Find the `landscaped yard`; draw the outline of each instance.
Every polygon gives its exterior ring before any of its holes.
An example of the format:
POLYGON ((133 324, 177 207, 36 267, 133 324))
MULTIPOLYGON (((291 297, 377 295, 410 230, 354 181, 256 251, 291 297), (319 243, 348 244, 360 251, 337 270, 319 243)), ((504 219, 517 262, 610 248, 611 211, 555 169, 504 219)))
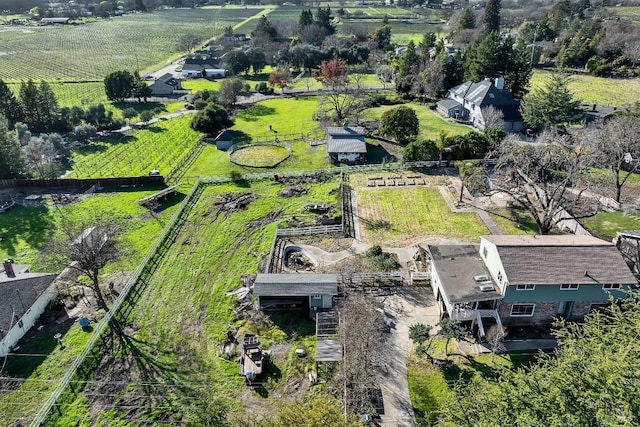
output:
POLYGON ((134 131, 131 135, 119 137, 108 137, 73 150, 71 155, 72 163, 72 170, 68 177, 106 177, 147 175, 150 170, 155 169, 159 170, 161 174, 166 176, 195 143, 200 140, 202 134, 190 129, 191 115, 185 115, 151 124, 148 128, 134 131))
MULTIPOLYGON (((472 127, 452 123, 446 120, 427 107, 419 104, 412 103, 407 105, 415 110, 419 120, 420 126, 418 140, 436 140, 440 131, 444 131, 450 136, 462 135, 470 132, 472 127)), ((386 111, 397 106, 382 106, 371 108, 364 111, 362 115, 363 119, 372 120, 379 120, 382 114, 386 111)))
POLYGON ((492 358, 492 354, 468 355, 464 356, 457 353, 453 341, 449 343, 449 350, 451 354, 447 359, 444 349, 446 340, 441 337, 434 337, 429 353, 438 363, 433 363, 427 360, 426 356, 413 353, 408 363, 408 376, 409 390, 418 426, 425 427, 434 425, 437 416, 443 404, 447 402, 452 396, 452 389, 460 382, 461 384, 485 378, 497 378, 503 371, 527 366, 536 359, 536 354, 499 354, 492 358))
POLYGON ((635 211, 623 212, 618 211, 614 212, 601 212, 593 217, 585 218, 580 220, 583 226, 596 236, 609 241, 616 237, 616 232, 630 230, 636 230, 640 229, 640 211, 635 211))
POLYGON ((479 236, 488 233, 486 228, 476 213, 452 213, 437 188, 432 187, 408 188, 400 189, 374 189, 362 188, 357 191, 357 211, 361 224, 362 240, 370 243, 391 246, 405 246, 410 243, 432 237, 438 237, 473 242, 479 241, 479 236))

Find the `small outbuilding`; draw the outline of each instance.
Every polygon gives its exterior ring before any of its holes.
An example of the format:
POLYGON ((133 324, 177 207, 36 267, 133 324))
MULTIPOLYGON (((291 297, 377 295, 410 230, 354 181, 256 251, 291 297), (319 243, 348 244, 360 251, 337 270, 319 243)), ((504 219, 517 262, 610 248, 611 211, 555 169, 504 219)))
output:
POLYGON ((253 292, 258 299, 257 305, 260 310, 305 309, 318 310, 331 308, 333 304, 333 297, 337 295, 337 274, 258 274, 254 283, 253 292))
POLYGON ((364 139, 365 131, 364 127, 352 127, 346 123, 341 127, 326 127, 327 150, 332 162, 362 163, 366 161, 367 147, 364 139))
POLYGON ((215 138, 216 146, 218 150, 226 151, 232 146, 233 142, 233 133, 228 130, 221 131, 215 138))

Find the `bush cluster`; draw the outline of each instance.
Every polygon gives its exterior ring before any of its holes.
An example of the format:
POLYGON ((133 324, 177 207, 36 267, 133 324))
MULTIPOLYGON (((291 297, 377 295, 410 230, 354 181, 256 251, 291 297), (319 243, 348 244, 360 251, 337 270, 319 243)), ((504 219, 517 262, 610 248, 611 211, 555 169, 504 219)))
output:
POLYGON ((376 266, 378 268, 384 271, 390 271, 398 269, 400 265, 397 260, 393 258, 391 254, 383 252, 381 247, 378 245, 374 245, 365 252, 365 254, 376 266))

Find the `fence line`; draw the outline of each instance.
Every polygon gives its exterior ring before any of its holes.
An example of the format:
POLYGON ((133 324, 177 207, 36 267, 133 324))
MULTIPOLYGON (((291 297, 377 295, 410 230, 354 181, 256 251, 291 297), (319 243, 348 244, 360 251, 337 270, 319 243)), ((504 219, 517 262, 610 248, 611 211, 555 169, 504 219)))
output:
POLYGON ((343 233, 343 224, 335 225, 318 226, 306 227, 294 228, 276 229, 276 237, 285 236, 291 236, 311 234, 332 233, 343 233))
POLYGON ((45 187, 49 188, 58 187, 73 187, 88 188, 98 183, 103 187, 120 186, 160 185, 165 183, 163 176, 135 176, 131 177, 88 178, 81 178, 35 179, 0 179, 0 188, 28 188, 45 187))
POLYGON ((72 379, 91 351, 100 337, 104 334, 107 329, 109 323, 120 310, 129 294, 137 283, 144 269, 154 256, 174 227, 178 225, 184 210, 191 201, 202 182, 198 181, 192 188, 178 209, 171 218, 162 232, 128 281, 120 294, 104 317, 99 321, 84 347, 80 353, 73 362, 55 389, 39 409, 30 425, 32 427, 37 427, 43 424, 54 405, 69 385, 72 379))

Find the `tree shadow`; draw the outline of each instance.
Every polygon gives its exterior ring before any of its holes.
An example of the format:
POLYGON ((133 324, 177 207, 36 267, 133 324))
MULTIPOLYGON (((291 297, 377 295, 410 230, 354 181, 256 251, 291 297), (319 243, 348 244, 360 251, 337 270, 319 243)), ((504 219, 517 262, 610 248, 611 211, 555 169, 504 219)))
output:
POLYGON ((299 337, 306 337, 315 335, 315 323, 309 319, 307 310, 296 310, 294 311, 275 311, 268 314, 269 319, 289 337, 291 337, 295 335, 299 337))
MULTIPOLYGON (((31 207, 27 207, 16 204, 10 211, 0 214, 0 235, 2 238, 0 241, 0 248, 11 256, 17 256, 18 252, 19 240, 24 240, 32 249, 40 249, 48 242, 55 229, 55 222, 51 211, 47 206, 31 207)), ((16 262, 20 262, 19 258, 16 262)))
POLYGON ((167 112, 167 108, 163 103, 157 102, 149 102, 145 103, 141 102, 126 102, 124 103, 113 103, 113 106, 117 109, 121 111, 129 108, 133 108, 138 114, 144 111, 149 111, 156 110, 162 112, 167 112))
POLYGON ((63 308, 52 309, 48 308, 42 316, 39 323, 45 326, 39 332, 36 328, 32 327, 18 343, 19 349, 13 352, 15 355, 8 356, 6 365, 4 371, 0 373, 0 376, 4 376, 20 378, 29 378, 33 373, 46 359, 55 349, 61 347, 54 335, 61 334, 62 345, 64 345, 64 337, 75 322, 71 319, 67 318, 59 323, 56 320, 60 321, 66 314, 63 308))
POLYGON ((144 129, 152 133, 157 134, 166 132, 167 130, 168 129, 157 126, 151 126, 144 129))
POLYGON ((127 144, 137 139, 133 136, 123 135, 119 136, 108 136, 101 138, 97 141, 75 148, 72 151, 76 153, 84 155, 88 155, 102 152, 108 150, 112 146, 122 144, 127 144))
POLYGON ((259 104, 255 104, 246 109, 241 111, 237 113, 236 117, 241 118, 247 121, 258 121, 260 117, 274 115, 276 112, 275 108, 259 104))
POLYGON ((392 162, 397 160, 396 156, 388 152, 384 147, 380 145, 376 145, 367 143, 367 161, 371 163, 385 163, 392 162))

